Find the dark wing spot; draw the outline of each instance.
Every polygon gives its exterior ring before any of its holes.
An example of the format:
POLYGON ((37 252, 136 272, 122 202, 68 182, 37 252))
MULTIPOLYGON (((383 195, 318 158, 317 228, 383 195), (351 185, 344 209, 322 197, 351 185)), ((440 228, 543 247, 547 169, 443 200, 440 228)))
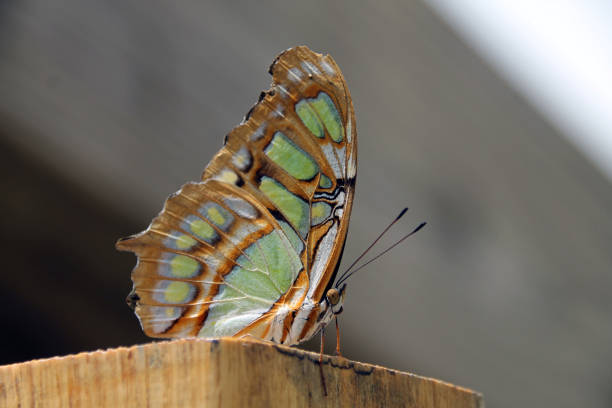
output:
POLYGON ((126 301, 129 307, 133 310, 134 310, 138 303, 140 299, 140 298, 137 293, 133 290, 132 290, 126 299, 126 301))

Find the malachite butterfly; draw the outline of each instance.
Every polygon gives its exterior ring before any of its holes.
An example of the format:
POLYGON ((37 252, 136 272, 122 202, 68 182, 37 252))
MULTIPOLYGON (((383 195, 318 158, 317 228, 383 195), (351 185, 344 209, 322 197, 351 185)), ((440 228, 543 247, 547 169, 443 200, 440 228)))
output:
POLYGON ((201 181, 188 183, 167 199, 164 208, 145 231, 117 241, 117 249, 135 252, 139 260, 132 273, 133 289, 128 297, 147 336, 164 338, 197 337, 248 336, 290 345, 306 341, 326 326, 342 308, 346 285, 332 288, 345 243, 353 200, 357 163, 357 145, 355 121, 351 97, 340 69, 331 56, 314 53, 304 45, 284 51, 273 62, 269 71, 273 77, 272 88, 262 93, 243 121, 228 134, 223 147, 204 170, 201 181))

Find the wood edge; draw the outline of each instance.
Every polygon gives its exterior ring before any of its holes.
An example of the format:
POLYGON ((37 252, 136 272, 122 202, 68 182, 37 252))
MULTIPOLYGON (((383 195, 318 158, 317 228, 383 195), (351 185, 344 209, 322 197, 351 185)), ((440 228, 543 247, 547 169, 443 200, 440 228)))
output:
MULTIPOLYGON (((179 347, 183 344, 188 345, 196 343, 214 344, 218 345, 225 344, 240 344, 245 347, 264 348, 274 349, 283 354, 303 360, 305 358, 318 365, 320 356, 318 353, 287 346, 251 339, 227 337, 218 339, 198 338, 192 338, 163 341, 154 341, 149 343, 88 351, 62 356, 58 356, 15 363, 0 366, 0 372, 6 370, 25 369, 42 364, 74 360, 78 359, 101 358, 116 354, 128 354, 151 349, 157 349, 163 351, 172 347, 179 347)), ((386 373, 393 375, 406 376, 434 383, 440 386, 451 388, 463 393, 472 394, 478 402, 478 408, 484 408, 484 401, 482 393, 444 381, 378 365, 351 360, 340 356, 332 356, 323 354, 323 364, 338 369, 352 369, 356 374, 367 375, 377 372, 386 373)))

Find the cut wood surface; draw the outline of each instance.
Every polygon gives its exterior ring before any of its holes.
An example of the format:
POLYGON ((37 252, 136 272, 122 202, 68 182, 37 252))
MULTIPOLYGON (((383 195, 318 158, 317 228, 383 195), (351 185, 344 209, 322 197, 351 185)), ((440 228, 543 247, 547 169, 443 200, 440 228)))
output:
POLYGON ((111 407, 156 407, 160 406, 187 407, 341 407, 456 407, 475 408, 484 406, 481 395, 470 390, 432 379, 336 357, 323 356, 323 371, 327 393, 323 389, 318 354, 288 347, 234 339, 208 340, 193 339, 153 343, 125 348, 120 348, 27 362, 0 367, 0 407, 64 406, 111 407))

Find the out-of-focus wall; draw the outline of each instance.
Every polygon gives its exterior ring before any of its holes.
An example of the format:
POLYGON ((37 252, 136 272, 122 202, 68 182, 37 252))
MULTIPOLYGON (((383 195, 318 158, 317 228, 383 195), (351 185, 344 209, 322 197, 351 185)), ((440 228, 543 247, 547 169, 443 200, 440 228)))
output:
POLYGON ((2 206, 0 238, 4 265, 0 290, 3 363, 51 355, 145 341, 130 310, 123 304, 134 259, 113 249, 115 238, 144 229, 168 195, 189 180, 195 180, 222 143, 223 137, 240 119, 270 82, 266 69, 280 50, 304 43, 319 52, 330 53, 342 68, 354 99, 360 148, 357 194, 344 261, 352 261, 405 204, 412 209, 395 234, 400 236, 424 219, 430 225, 400 248, 349 281, 345 312, 340 319, 345 356, 447 380, 484 392, 488 406, 609 406, 612 401, 611 265, 612 218, 608 217, 612 194, 609 183, 420 2, 215 2, 99 2, 23 0, 2 2, 0 9, 0 111, 2 206))

